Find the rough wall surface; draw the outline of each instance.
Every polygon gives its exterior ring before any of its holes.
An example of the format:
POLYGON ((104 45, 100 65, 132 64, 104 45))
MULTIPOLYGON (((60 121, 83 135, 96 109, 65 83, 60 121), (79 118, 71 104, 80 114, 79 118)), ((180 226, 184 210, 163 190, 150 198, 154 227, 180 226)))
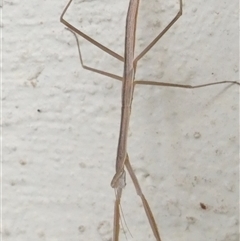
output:
MULTIPOLYGON (((60 241, 94 240, 111 241, 114 195, 110 182, 114 172, 120 119, 121 97, 121 82, 84 70, 80 65, 74 36, 58 21, 67 1, 4 0, 3 13, 3 194, 3 225, 2 236, 4 241, 17 241, 37 240, 60 241)), ((163 241, 238 241, 238 206, 239 90, 238 86, 220 85, 193 90, 150 86, 136 86, 131 117, 128 146, 130 159, 155 216, 163 241)), ((226 80, 238 80, 238 1, 208 0, 184 1, 183 15, 174 26, 138 64, 137 79, 196 85, 204 83, 226 80)), ((75 0, 65 17, 77 27, 123 56, 124 28, 128 1, 89 0, 83 1, 75 0)), ((178 11, 177 1, 154 0, 142 1, 140 7, 136 47, 138 53, 156 36, 178 11)), ((155 240, 152 234, 139 199, 128 176, 127 185, 123 192, 122 209, 131 237, 124 223, 127 240, 155 240)), ((85 63, 103 70, 121 75, 123 66, 121 62, 110 57, 80 38, 85 63)), ((120 240, 126 240, 122 232, 120 240)))

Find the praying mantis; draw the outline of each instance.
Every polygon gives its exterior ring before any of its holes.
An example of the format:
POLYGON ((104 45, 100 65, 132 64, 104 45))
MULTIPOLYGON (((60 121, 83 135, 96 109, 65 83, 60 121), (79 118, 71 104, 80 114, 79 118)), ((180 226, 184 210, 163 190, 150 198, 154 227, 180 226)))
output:
POLYGON ((183 5, 182 0, 179 0, 179 10, 175 16, 163 30, 158 34, 156 38, 151 41, 136 57, 135 54, 135 43, 138 12, 140 0, 130 0, 126 19, 125 36, 125 47, 124 56, 121 56, 93 39, 72 25, 64 19, 64 16, 73 0, 70 0, 64 10, 59 20, 73 33, 76 38, 79 54, 81 64, 83 68, 114 79, 122 82, 122 99, 121 120, 119 137, 116 160, 115 173, 111 182, 111 187, 114 188, 116 197, 114 208, 113 233, 113 241, 119 241, 120 223, 120 214, 121 212, 120 207, 122 192, 126 184, 126 170, 129 174, 136 189, 136 194, 140 197, 153 234, 157 241, 162 241, 158 228, 148 202, 143 193, 130 161, 127 149, 127 141, 131 109, 135 85, 150 85, 190 89, 198 88, 220 84, 235 84, 240 85, 239 82, 233 81, 223 81, 198 85, 194 86, 181 84, 168 83, 162 82, 135 80, 135 76, 138 62, 162 37, 177 21, 181 16, 183 12, 183 5), (77 34, 115 58, 124 63, 124 67, 123 76, 120 76, 100 70, 84 65, 81 54, 80 46, 76 34, 77 34))

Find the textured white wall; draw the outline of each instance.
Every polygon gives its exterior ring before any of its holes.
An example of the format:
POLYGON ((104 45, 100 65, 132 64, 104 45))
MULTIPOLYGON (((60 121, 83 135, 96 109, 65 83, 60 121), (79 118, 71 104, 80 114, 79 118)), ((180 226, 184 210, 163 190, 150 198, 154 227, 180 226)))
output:
MULTIPOLYGON (((82 69, 79 62, 75 39, 58 20, 67 1, 4 0, 3 17, 3 132, 3 241, 45 240, 58 241, 96 240, 111 241, 114 193, 109 184, 114 172, 120 115, 121 83, 82 69)), ((239 87, 223 85, 195 90, 145 86, 136 86, 131 119, 128 151, 134 168, 155 215, 163 241, 209 240, 222 241, 238 241, 238 153, 239 143, 238 130, 239 98, 239 87), (205 203, 207 210, 202 209, 199 203, 205 203)), ((183 16, 157 45, 139 63, 137 79, 194 84, 225 80, 238 80, 238 1, 210 0, 184 1, 183 16)), ((76 0, 67 14, 67 19, 118 53, 123 54, 124 26, 128 1, 82 1, 76 0)), ((177 10, 177 1, 142 1, 138 31, 137 51, 143 48, 169 21, 177 10)), ((154 240, 139 200, 128 177, 122 206, 125 218, 133 238, 127 233, 128 240, 154 240)), ((81 40, 86 63, 104 70, 122 75, 122 64, 81 40)), ((121 240, 126 240, 122 234, 121 240)))

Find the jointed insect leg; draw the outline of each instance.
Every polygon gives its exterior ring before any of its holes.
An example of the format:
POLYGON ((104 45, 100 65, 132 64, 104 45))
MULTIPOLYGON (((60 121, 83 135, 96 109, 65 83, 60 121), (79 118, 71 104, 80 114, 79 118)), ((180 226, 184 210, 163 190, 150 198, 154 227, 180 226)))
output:
POLYGON ((130 163, 128 155, 127 156, 125 161, 125 165, 130 176, 133 182, 137 193, 140 197, 142 201, 144 209, 151 227, 152 230, 157 241, 161 241, 161 239, 159 233, 154 217, 147 201, 142 191, 136 176, 134 172, 130 163))
POLYGON ((80 44, 77 36, 76 33, 69 28, 66 29, 69 30, 75 37, 77 44, 78 51, 80 63, 82 67, 83 68, 99 74, 112 78, 117 80, 122 81, 122 77, 108 72, 104 71, 94 68, 88 66, 83 63, 82 55, 81 53, 80 44))
POLYGON ((209 83, 198 85, 186 85, 174 83, 168 83, 152 81, 134 81, 134 85, 150 85, 161 86, 170 87, 185 88, 189 89, 200 88, 214 85, 223 84, 235 84, 240 85, 240 83, 236 81, 222 81, 209 83))

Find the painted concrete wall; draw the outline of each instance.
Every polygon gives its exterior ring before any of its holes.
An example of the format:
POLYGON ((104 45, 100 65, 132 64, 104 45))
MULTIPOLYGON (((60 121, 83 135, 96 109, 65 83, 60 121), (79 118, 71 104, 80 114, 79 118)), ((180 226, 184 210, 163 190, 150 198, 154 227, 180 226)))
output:
MULTIPOLYGON (((60 15, 68 1, 4 0, 3 15, 3 150, 3 225, 2 236, 4 241, 46 240, 51 241, 111 240, 114 196, 110 183, 114 172, 120 117, 121 99, 121 82, 81 69, 74 37, 59 21, 60 15)), ((128 150, 132 164, 155 216, 163 241, 211 241, 238 241, 238 218, 239 90, 237 86, 223 85, 192 90, 151 86, 136 86, 129 133, 128 150)), ((197 85, 203 83, 227 80, 238 80, 238 1, 201 0, 184 1, 183 15, 175 25, 138 64, 137 79, 197 85)), ((123 56, 124 28, 128 1, 83 1, 75 0, 65 16, 70 22, 113 50, 123 56)), ((141 1, 136 46, 138 54, 173 17, 178 8, 177 1, 141 1)), ((131 180, 127 176, 127 185, 124 190, 122 206, 124 216, 132 237, 124 226, 128 240, 154 240, 140 201, 135 192, 131 180)), ((81 39, 81 45, 85 63, 103 70, 122 75, 122 64, 81 39)), ((127 240, 122 233, 120 240, 127 240)))

